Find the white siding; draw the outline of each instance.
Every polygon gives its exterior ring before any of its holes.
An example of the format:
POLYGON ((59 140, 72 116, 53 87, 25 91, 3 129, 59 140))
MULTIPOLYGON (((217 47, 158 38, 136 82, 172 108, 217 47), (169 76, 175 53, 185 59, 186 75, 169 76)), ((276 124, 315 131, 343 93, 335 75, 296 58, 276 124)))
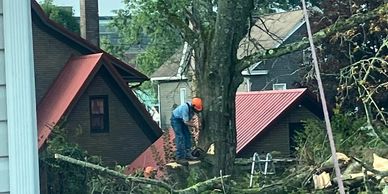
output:
POLYGON ((8 156, 8 139, 7 126, 6 121, 0 121, 0 158, 4 158, 8 156))
POLYGON ((8 149, 7 156, 0 156, 0 193, 25 194, 35 194, 39 193, 39 185, 36 118, 35 88, 32 43, 31 4, 30 0, 0 0, 0 61, 2 77, 1 79, 3 83, 0 86, 0 120, 2 123, 1 127, 3 131, 0 137, 0 142, 5 141, 4 137, 8 135, 8 149))
POLYGON ((0 192, 9 192, 9 169, 8 171, 9 166, 8 162, 8 158, 1 158, 0 156, 0 192))
POLYGON ((6 120, 7 111, 6 106, 6 91, 5 85, 6 81, 5 78, 5 74, 4 41, 4 34, 3 27, 4 29, 3 20, 3 0, 0 0, 0 193, 7 193, 10 191, 9 176, 9 171, 8 148, 8 138, 6 120))

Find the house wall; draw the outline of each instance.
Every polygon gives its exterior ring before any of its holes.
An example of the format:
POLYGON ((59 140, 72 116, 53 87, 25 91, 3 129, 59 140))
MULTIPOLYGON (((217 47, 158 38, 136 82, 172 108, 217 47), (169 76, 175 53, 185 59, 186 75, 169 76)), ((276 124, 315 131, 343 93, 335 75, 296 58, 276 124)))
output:
POLYGON ((10 189, 9 180, 9 169, 8 146, 8 136, 7 117, 6 94, 6 90, 5 67, 4 44, 4 37, 3 30, 4 32, 3 13, 3 1, 1 0, 0 3, 0 193, 9 193, 10 189))
POLYGON ((16 194, 26 193, 35 194, 39 193, 38 164, 38 156, 36 128, 36 112, 33 60, 31 32, 31 12, 30 1, 20 0, 0 0, 0 193, 5 194, 9 193, 16 194))
POLYGON ((260 134, 260 136, 256 138, 242 150, 238 154, 239 157, 252 157, 255 152, 260 153, 266 153, 274 151, 280 152, 280 155, 285 157, 290 155, 290 144, 289 123, 296 123, 304 121, 308 119, 317 119, 319 118, 303 106, 296 106, 284 116, 275 124, 268 128, 260 134))
POLYGON ((160 114, 161 128, 164 129, 170 127, 170 123, 171 113, 173 109, 173 104, 180 105, 180 89, 182 88, 186 88, 186 93, 185 102, 189 101, 192 97, 191 83, 188 82, 184 80, 180 81, 160 82, 159 85, 159 92, 160 114))
MULTIPOLYGON (((257 70, 268 70, 268 74, 266 75, 250 76, 251 87, 251 91, 272 90, 273 84, 276 83, 286 83, 288 89, 296 88, 294 84, 296 82, 300 82, 303 74, 306 71, 300 71, 294 72, 298 69, 302 67, 303 61, 303 51, 298 51, 293 53, 289 54, 273 59, 264 61, 255 68, 257 70)), ((296 41, 300 40, 305 36, 306 32, 306 28, 303 24, 297 31, 286 40, 283 44, 287 44, 296 41)))
POLYGON ((65 122, 65 127, 68 132, 68 139, 80 145, 80 147, 86 150, 92 155, 102 156, 103 161, 109 164, 113 164, 116 162, 119 164, 125 165, 130 163, 148 147, 151 143, 141 129, 136 123, 131 115, 123 105, 116 93, 111 88, 112 86, 99 74, 90 84, 75 106, 74 106, 65 122), (92 95, 108 95, 109 115, 110 120, 109 127, 109 133, 90 133, 89 97, 92 95))
POLYGON ((39 103, 42 98, 57 76, 70 57, 70 56, 74 55, 79 56, 80 54, 78 51, 61 41, 55 38, 42 29, 37 24, 33 23, 32 27, 33 33, 33 48, 34 52, 35 72, 36 96, 37 103, 39 103))

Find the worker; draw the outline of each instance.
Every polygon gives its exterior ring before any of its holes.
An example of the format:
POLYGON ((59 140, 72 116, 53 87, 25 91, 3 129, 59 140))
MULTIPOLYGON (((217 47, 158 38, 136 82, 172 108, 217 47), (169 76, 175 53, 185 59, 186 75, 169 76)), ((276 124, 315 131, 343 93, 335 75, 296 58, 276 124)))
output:
POLYGON ((193 117, 195 113, 197 114, 202 111, 202 99, 197 97, 192 99, 192 101, 180 105, 173 110, 171 118, 171 125, 173 129, 175 134, 176 154, 176 162, 183 165, 187 165, 189 160, 194 160, 198 159, 191 155, 192 141, 192 136, 189 127, 196 127, 195 123, 192 121, 192 117, 193 117))
POLYGON ((144 171, 143 174, 143 175, 145 178, 149 178, 151 179, 155 178, 155 177, 157 173, 156 169, 155 168, 151 166, 147 166, 144 171))

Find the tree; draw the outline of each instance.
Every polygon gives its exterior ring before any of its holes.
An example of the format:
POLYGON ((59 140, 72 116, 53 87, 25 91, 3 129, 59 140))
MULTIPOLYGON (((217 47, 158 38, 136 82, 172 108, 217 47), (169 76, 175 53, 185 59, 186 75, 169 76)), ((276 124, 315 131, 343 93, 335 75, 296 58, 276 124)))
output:
POLYGON ((48 16, 51 19, 62 25, 67 29, 73 32, 78 34, 80 30, 79 29, 79 24, 77 20, 73 17, 73 13, 72 10, 67 9, 60 7, 57 6, 53 4, 53 0, 45 0, 42 2, 40 2, 42 8, 48 16))
MULTIPOLYGON (((234 162, 236 150, 235 103, 235 95, 237 88, 243 79, 241 71, 255 62, 265 59, 271 58, 290 53, 294 51, 303 49, 308 47, 308 41, 304 40, 300 42, 292 43, 276 49, 262 50, 241 59, 237 58, 237 52, 240 42, 250 29, 252 22, 251 16, 256 12, 255 0, 218 0, 214 1, 196 0, 181 0, 177 1, 161 0, 150 1, 146 0, 127 0, 128 14, 133 18, 146 15, 147 19, 142 29, 147 28, 157 29, 161 26, 177 31, 184 41, 188 43, 193 50, 195 61, 195 75, 197 82, 197 94, 204 99, 204 107, 202 129, 200 136, 200 147, 207 149, 210 144, 214 143, 216 157, 213 163, 213 174, 219 174, 220 169, 225 173, 231 173, 234 162)), ((383 5, 379 10, 363 15, 357 15, 344 21, 339 21, 333 26, 327 28, 315 34, 315 40, 318 41, 327 36, 339 31, 347 29, 351 26, 375 17, 379 14, 386 14, 388 5, 383 5)))

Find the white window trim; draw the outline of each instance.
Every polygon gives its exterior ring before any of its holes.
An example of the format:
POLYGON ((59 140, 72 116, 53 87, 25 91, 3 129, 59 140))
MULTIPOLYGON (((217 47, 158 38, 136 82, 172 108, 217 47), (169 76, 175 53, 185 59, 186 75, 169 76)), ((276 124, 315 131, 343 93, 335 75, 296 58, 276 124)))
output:
POLYGON ((277 84, 273 84, 273 90, 286 90, 287 88, 287 87, 286 83, 275 83, 277 84), (281 88, 276 88, 278 87, 283 87, 281 88))
POLYGON ((180 88, 180 94, 179 92, 180 100, 180 104, 184 104, 186 102, 186 98, 187 92, 186 88, 180 88))

